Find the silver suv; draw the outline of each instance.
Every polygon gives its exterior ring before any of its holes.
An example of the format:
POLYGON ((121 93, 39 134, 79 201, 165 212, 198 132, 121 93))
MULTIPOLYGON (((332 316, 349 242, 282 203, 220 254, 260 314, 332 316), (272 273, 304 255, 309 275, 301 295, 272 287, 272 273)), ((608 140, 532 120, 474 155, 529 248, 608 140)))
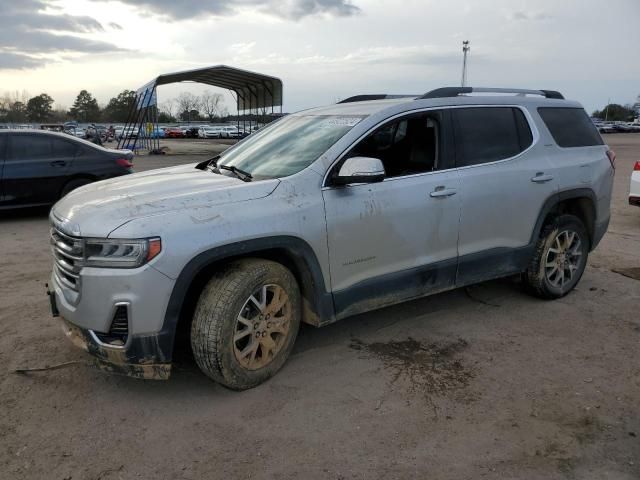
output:
POLYGON ((420 96, 359 95, 336 104, 289 115, 258 131, 220 156, 201 163, 151 171, 96 183, 77 189, 57 203, 50 214, 54 267, 49 290, 53 314, 62 317, 66 335, 96 357, 101 368, 138 377, 163 379, 169 376, 176 333, 188 333, 196 362, 206 375, 231 389, 244 389, 260 384, 281 368, 292 349, 301 322, 322 326, 359 313, 486 280, 520 273, 529 291, 546 299, 560 298, 573 289, 584 272, 588 253, 595 248, 608 227, 615 159, 580 105, 553 91, 455 88, 441 88, 420 96))

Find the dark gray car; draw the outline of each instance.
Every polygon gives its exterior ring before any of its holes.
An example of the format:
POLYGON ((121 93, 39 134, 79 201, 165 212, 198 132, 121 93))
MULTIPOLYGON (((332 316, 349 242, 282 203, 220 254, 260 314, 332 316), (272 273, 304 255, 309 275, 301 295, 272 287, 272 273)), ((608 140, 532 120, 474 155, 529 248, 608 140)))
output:
POLYGON ((133 155, 131 151, 107 149, 66 134, 42 131, 9 130, 0 132, 0 209, 52 204, 75 188, 93 182, 132 173, 132 165, 133 155))

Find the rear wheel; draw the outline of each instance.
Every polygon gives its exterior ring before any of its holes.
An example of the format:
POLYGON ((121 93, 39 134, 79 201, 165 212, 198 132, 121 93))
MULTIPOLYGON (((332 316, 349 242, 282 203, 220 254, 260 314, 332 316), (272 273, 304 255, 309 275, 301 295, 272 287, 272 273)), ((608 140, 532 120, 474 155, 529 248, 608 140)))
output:
POLYGON ((62 190, 60 198, 65 196, 73 190, 80 187, 91 183, 91 180, 82 178, 80 179, 75 179, 71 180, 65 184, 62 190))
POLYGON ((571 215, 561 215, 545 226, 537 242, 535 252, 528 269, 523 275, 523 280, 533 294, 542 298, 549 299, 559 298, 567 294, 576 286, 585 271, 589 249, 589 239, 584 225, 578 217, 571 215))
POLYGON ((258 385, 274 375, 284 364, 292 349, 299 328, 301 313, 301 303, 299 289, 294 277, 288 269, 275 262, 256 259, 244 259, 230 264, 224 269, 213 276, 200 295, 192 323, 191 344, 197 364, 204 373, 217 382, 231 389, 242 390, 258 385))

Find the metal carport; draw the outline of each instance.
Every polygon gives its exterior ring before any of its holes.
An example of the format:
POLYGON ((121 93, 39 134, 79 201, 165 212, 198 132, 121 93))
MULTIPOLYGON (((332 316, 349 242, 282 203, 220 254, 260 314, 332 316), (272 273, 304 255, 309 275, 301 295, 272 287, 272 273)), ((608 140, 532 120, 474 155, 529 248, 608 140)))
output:
POLYGON ((234 94, 237 110, 237 123, 239 128, 241 119, 246 129, 247 116, 250 123, 253 117, 259 115, 274 115, 277 106, 282 114, 283 92, 283 83, 279 78, 223 65, 209 67, 160 75, 137 90, 136 97, 129 114, 122 137, 118 143, 118 148, 126 147, 135 149, 137 143, 151 151, 159 150, 159 139, 154 137, 152 133, 157 131, 158 110, 157 105, 157 86, 183 82, 200 83, 230 90, 234 94), (149 132, 149 134, 140 137, 139 132, 149 132))

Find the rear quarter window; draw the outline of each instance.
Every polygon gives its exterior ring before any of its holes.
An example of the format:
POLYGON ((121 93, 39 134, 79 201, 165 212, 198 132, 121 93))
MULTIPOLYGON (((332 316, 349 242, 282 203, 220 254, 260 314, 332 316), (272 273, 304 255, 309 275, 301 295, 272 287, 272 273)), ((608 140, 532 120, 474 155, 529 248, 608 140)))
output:
POLYGON ((548 129, 557 145, 564 148, 581 147, 603 145, 603 141, 598 131, 586 113, 583 108, 571 108, 541 107, 537 110, 548 129))
POLYGON ((52 157, 57 158, 61 158, 74 157, 78 149, 77 145, 71 142, 62 139, 52 138, 52 157))

